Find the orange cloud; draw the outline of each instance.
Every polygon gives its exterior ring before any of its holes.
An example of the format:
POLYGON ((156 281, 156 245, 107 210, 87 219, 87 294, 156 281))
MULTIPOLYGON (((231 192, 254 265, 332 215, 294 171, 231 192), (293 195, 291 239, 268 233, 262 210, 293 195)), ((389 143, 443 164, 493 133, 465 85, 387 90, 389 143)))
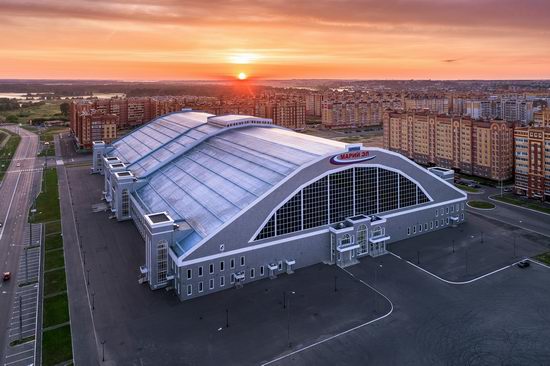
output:
POLYGON ((548 6, 544 0, 525 0, 520 4, 512 0, 407 0, 343 0, 339 1, 309 0, 291 2, 272 0, 257 2, 246 0, 221 1, 159 0, 72 1, 58 0, 1 0, 0 31, 4 36, 1 51, 0 78, 107 78, 144 80, 167 79, 201 79, 233 76, 242 71, 255 78, 437 78, 451 79, 470 78, 550 78, 550 38, 541 36, 550 31, 550 24, 547 20, 548 6))

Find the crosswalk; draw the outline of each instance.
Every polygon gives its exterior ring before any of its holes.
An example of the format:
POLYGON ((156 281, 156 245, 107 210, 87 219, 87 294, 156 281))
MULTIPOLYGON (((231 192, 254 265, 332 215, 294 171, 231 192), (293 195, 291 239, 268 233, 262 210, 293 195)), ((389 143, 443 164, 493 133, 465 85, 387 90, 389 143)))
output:
POLYGON ((26 366, 35 364, 36 347, 35 346, 36 334, 38 327, 37 320, 39 301, 39 292, 40 280, 39 282, 41 240, 43 227, 41 224, 34 224, 27 227, 25 231, 25 242, 22 244, 26 247, 20 257, 17 275, 17 281, 18 285, 12 307, 8 335, 9 340, 5 353, 4 366, 26 366))

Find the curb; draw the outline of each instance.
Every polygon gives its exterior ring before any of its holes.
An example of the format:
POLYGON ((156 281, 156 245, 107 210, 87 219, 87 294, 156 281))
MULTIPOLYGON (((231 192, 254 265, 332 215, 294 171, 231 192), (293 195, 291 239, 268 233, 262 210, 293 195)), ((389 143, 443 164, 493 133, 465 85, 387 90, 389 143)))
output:
POLYGON ((469 200, 467 203, 466 201, 466 204, 469 208, 479 210, 486 211, 490 211, 496 209, 496 204, 495 206, 494 204, 495 207, 489 208, 480 208, 472 206, 469 204, 469 200))
POLYGON ((494 202, 496 202, 500 203, 514 207, 520 208, 521 209, 526 210, 539 214, 550 216, 550 214, 537 210, 525 207, 510 203, 501 201, 492 197, 497 196, 495 195, 491 195, 487 197, 489 198, 488 199, 494 202))

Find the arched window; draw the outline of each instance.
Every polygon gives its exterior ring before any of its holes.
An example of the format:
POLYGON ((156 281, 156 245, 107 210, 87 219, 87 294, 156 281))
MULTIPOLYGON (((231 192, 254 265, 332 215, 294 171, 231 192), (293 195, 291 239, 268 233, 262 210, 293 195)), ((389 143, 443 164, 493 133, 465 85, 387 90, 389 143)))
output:
POLYGON ((343 245, 343 246, 351 244, 351 235, 349 234, 344 234, 341 239, 341 245, 343 245))
POLYGON ((421 187, 400 173, 379 167, 353 167, 332 173, 313 182, 291 197, 270 216, 254 240, 259 240, 341 222, 347 218, 356 215, 372 215, 429 202, 430 198, 425 194, 421 187))

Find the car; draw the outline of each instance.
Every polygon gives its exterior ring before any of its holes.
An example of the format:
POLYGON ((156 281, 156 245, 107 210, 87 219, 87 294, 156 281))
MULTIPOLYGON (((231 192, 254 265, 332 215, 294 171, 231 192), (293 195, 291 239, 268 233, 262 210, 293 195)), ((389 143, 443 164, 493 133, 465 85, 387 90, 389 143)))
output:
POLYGON ((530 266, 530 265, 529 261, 525 260, 520 261, 517 265, 520 268, 525 268, 530 266))
POLYGON ((504 187, 504 192, 512 192, 513 190, 514 189, 510 187, 506 187, 505 189, 504 187))
POLYGON ((0 222, 0 228, 4 225, 2 224, 4 223, 0 222))
POLYGON ((3 272, 3 281, 7 281, 10 280, 11 276, 11 272, 7 271, 8 272, 3 272))
POLYGON ((16 167, 20 167, 20 163, 18 163, 17 162, 16 167))

